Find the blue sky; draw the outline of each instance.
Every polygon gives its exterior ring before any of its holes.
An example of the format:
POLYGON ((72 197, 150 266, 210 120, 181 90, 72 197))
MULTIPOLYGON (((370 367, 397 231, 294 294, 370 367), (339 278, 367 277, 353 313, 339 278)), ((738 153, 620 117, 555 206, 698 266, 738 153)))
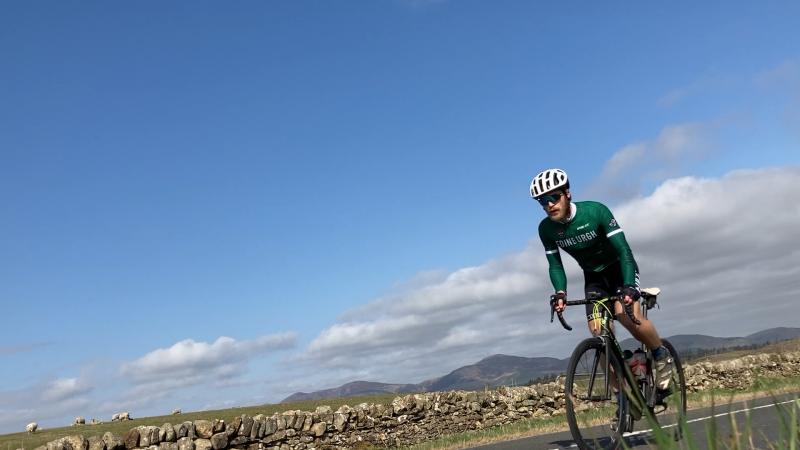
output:
MULTIPOLYGON (((590 196, 637 217, 657 212, 632 207, 664 208, 660 195, 680 195, 682 183, 698 183, 693 189, 747 189, 739 197, 766 201, 765 185, 784 186, 783 220, 765 222, 763 209, 746 203, 720 209, 720 221, 752 219, 760 231, 795 233, 800 217, 794 202, 800 138, 800 42, 796 37, 797 2, 648 5, 566 5, 529 2, 376 0, 359 2, 6 2, 0 15, 0 240, 0 299, 6 311, 0 333, 0 431, 18 431, 31 419, 48 426, 66 424, 75 415, 105 417, 126 408, 137 416, 184 410, 277 401, 295 391, 327 388, 362 377, 385 382, 419 382, 494 353, 566 355, 570 343, 546 344, 560 335, 539 309, 549 293, 535 231, 543 213, 527 196, 529 179, 547 166, 567 169, 578 200, 590 196), (455 304, 521 320, 496 342, 480 339, 468 315, 443 322, 421 313, 405 317, 403 311, 434 303, 446 291, 442 309, 455 304), (516 263, 529 270, 515 275, 497 303, 480 303, 482 285, 459 282, 509 269, 516 263), (420 356, 437 342, 467 348, 430 361, 420 356), (412 368, 396 371, 380 355, 407 358, 412 368), (759 170, 751 179, 776 178, 764 185, 730 171, 759 170)), ((729 336, 797 323, 779 315, 731 326, 723 317, 694 327, 670 321, 666 311, 662 334, 706 331, 729 336)), ((639 241, 653 268, 671 256, 657 238, 639 241)), ((726 258, 760 262, 748 246, 726 258)), ((698 233, 690 217, 672 238, 698 233)), ((685 275, 697 284, 712 277, 699 268, 685 275)), ((771 281, 797 290, 796 278, 785 274, 771 281)), ((798 262, 797 247, 782 247, 787 264, 798 262)), ((661 273, 652 282, 669 285, 673 278, 661 273)), ((749 286, 765 281, 752 275, 749 286)))

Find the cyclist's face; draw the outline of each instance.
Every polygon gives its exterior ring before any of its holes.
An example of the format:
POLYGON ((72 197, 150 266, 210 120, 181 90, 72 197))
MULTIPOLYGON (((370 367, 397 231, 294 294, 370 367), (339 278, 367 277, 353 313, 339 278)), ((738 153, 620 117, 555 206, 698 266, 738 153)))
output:
POLYGON ((569 193, 562 191, 555 191, 542 196, 540 200, 540 203, 550 219, 558 221, 564 221, 569 213, 569 193))

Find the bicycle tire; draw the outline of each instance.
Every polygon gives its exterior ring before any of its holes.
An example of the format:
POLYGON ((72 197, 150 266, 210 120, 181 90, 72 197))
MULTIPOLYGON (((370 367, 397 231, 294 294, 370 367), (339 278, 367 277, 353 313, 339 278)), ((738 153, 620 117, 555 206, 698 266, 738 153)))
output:
POLYGON ((614 402, 616 395, 612 393, 608 396, 606 390, 606 373, 610 384, 616 379, 617 386, 623 386, 625 382, 622 367, 619 361, 612 354, 608 361, 614 371, 609 373, 604 354, 604 342, 598 338, 590 338, 580 342, 571 355, 567 371, 565 385, 565 405, 567 420, 573 437, 580 450, 615 450, 620 448, 628 421, 628 407, 626 395, 622 395, 618 402, 614 402), (612 427, 612 420, 616 414, 617 428, 612 427))
MULTIPOLYGON (((685 376, 682 363, 679 354, 673 345, 667 339, 662 339, 662 344, 668 351, 673 360, 673 366, 674 366, 671 385, 672 392, 666 399, 667 407, 667 411, 672 413, 668 415, 670 424, 661 424, 668 425, 675 423, 676 427, 671 427, 671 433, 675 440, 679 440, 682 436, 682 431, 687 415, 686 390, 685 376)), ((665 422, 664 417, 658 422, 665 422)))

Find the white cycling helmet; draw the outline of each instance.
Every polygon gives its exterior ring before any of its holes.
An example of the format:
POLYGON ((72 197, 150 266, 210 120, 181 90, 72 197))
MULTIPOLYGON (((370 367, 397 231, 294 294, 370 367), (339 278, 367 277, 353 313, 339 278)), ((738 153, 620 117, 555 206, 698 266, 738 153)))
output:
POLYGON ((530 185, 531 197, 536 198, 556 189, 562 188, 569 189, 569 181, 566 172, 560 169, 555 168, 553 169, 548 169, 543 171, 533 178, 530 185))

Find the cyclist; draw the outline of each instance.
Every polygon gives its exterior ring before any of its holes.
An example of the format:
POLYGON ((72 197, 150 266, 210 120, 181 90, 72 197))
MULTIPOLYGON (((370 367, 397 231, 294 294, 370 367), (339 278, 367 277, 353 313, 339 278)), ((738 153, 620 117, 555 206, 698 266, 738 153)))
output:
MULTIPOLYGON (((584 290, 587 299, 600 299, 614 294, 622 295, 625 305, 632 304, 634 316, 641 322, 637 326, 627 317, 620 302, 615 303, 614 315, 633 336, 652 350, 656 364, 656 377, 658 388, 667 394, 673 366, 672 358, 664 347, 653 323, 642 316, 638 300, 640 296, 638 268, 622 229, 608 208, 599 202, 587 201, 573 203, 567 173, 556 168, 543 171, 533 178, 530 187, 531 196, 542 206, 547 216, 539 225, 538 231, 549 263, 549 276, 555 291, 555 311, 562 312, 565 308, 567 281, 559 250, 562 249, 577 261, 584 274, 584 290)), ((595 337, 601 330, 599 306, 588 304, 586 308, 589 330, 595 337)))

